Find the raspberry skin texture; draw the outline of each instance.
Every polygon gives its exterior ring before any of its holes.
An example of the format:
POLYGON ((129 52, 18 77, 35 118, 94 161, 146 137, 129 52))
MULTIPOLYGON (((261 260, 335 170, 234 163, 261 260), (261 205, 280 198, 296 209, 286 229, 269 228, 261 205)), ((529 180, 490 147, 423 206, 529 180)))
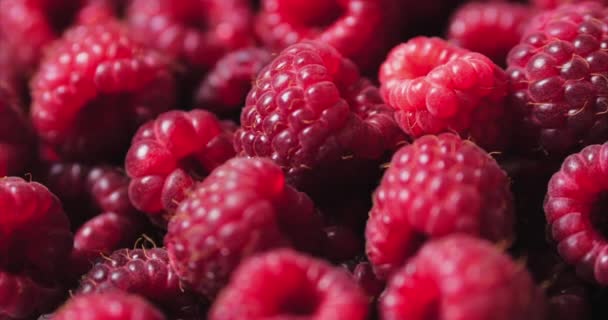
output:
POLYGON ((608 137, 608 102, 605 97, 607 93, 608 54, 604 51, 608 44, 606 38, 608 23, 608 12, 601 4, 588 2, 579 4, 565 5, 554 10, 539 14, 530 22, 520 43, 509 52, 507 73, 510 79, 510 106, 514 114, 514 130, 517 134, 514 138, 518 149, 529 152, 541 150, 553 157, 562 157, 576 151, 589 144, 604 142, 608 137))
POLYGON ((247 259, 235 272, 234 276, 215 302, 209 315, 209 320, 266 319, 300 319, 329 320, 346 319, 361 320, 366 319, 370 303, 363 292, 346 272, 323 261, 286 249, 279 249, 247 259))
POLYGON ((78 26, 66 31, 62 39, 53 44, 42 62, 39 70, 31 81, 32 104, 31 119, 38 134, 44 142, 55 148, 63 159, 76 161, 95 162, 121 159, 128 147, 131 136, 141 124, 172 107, 175 101, 175 84, 168 65, 164 58, 136 42, 127 35, 127 31, 117 23, 100 23, 87 26, 78 26))
POLYGON ((258 158, 234 158, 216 169, 181 202, 174 217, 170 220, 167 234, 164 240, 173 266, 180 278, 200 293, 213 298, 227 282, 231 273, 243 259, 256 253, 279 247, 292 245, 299 249, 313 253, 319 251, 322 237, 321 222, 312 202, 306 195, 297 191, 285 183, 285 179, 281 169, 268 159, 258 158))
POLYGON ((289 182, 299 190, 312 194, 334 189, 333 185, 339 184, 341 189, 347 184, 365 182, 365 174, 375 172, 382 161, 383 154, 396 149, 397 145, 407 141, 393 119, 392 110, 383 103, 378 91, 368 80, 360 77, 355 66, 331 47, 320 42, 305 41, 289 47, 282 52, 260 72, 248 96, 246 105, 241 114, 241 128, 235 133, 235 148, 240 156, 257 156, 270 158, 283 168, 289 182))
POLYGON ((59 201, 46 187, 35 182, 29 182, 17 177, 0 178, 0 204, 2 219, 0 226, 1 233, 0 238, 0 268, 5 271, 12 272, 24 272, 44 278, 53 278, 58 275, 63 264, 67 259, 72 248, 72 237, 69 221, 63 210, 59 201))
POLYGON ((448 30, 447 38, 451 43, 471 51, 480 53, 491 59, 496 64, 503 67, 506 63, 506 58, 508 53, 514 46, 518 44, 523 35, 524 29, 533 12, 528 6, 514 3, 499 3, 492 2, 488 3, 472 3, 466 4, 458 9, 452 16, 448 30))
POLYGON ((505 73, 488 58, 478 53, 471 52, 453 45, 439 38, 416 37, 392 49, 381 68, 379 76, 382 94, 387 104, 394 108, 396 121, 405 132, 415 138, 428 134, 436 134, 444 132, 455 132, 464 138, 470 139, 485 149, 492 151, 504 149, 509 141, 509 123, 505 99, 507 95, 507 79, 505 73))
POLYGON ((122 249, 115 252, 95 265, 82 279, 76 294, 104 293, 119 290, 127 293, 140 295, 156 305, 169 314, 183 316, 203 316, 203 311, 200 307, 202 299, 181 284, 179 279, 169 262, 169 256, 164 248, 153 248, 151 249, 122 249))
POLYGON ((246 97, 252 86, 252 82, 256 77, 259 71, 272 60, 272 55, 267 49, 254 47, 250 47, 234 51, 227 54, 219 60, 200 85, 195 98, 195 104, 197 108, 209 110, 219 115, 225 116, 234 114, 239 112, 245 102, 246 97))
POLYGON ((31 129, 26 119, 21 110, 14 92, 10 89, 4 86, 0 80, 0 177, 12 175, 22 175, 33 157, 35 140, 31 129))
POLYGON ((22 274, 11 274, 0 270, 0 318, 9 320, 20 319, 30 319, 37 316, 42 313, 52 310, 61 300, 64 296, 65 292, 61 287, 55 284, 44 284, 37 282, 30 277, 22 274))
POLYGON ((427 243, 415 256, 392 277, 385 292, 378 303, 382 320, 404 319, 473 320, 506 320, 519 319, 544 320, 545 302, 541 291, 536 288, 530 275, 525 268, 512 261, 509 256, 501 252, 489 242, 464 235, 453 235, 427 243))
POLYGON ((426 136, 418 139, 396 152, 373 197, 374 203, 366 228, 366 253, 379 277, 386 278, 410 258, 427 239, 439 238, 455 233, 463 233, 497 242, 510 242, 514 237, 514 225, 515 221, 512 196, 508 177, 492 157, 470 141, 461 139, 453 134, 446 133, 438 136, 426 136))
POLYGON ((132 139, 132 144, 126 156, 125 165, 126 171, 131 179, 129 187, 129 196, 133 205, 138 209, 154 217, 164 220, 164 224, 168 221, 178 204, 185 196, 186 192, 211 171, 236 154, 232 145, 232 133, 212 113, 202 110, 194 110, 189 112, 179 111, 171 111, 161 114, 158 118, 143 125, 132 139))
POLYGON ((180 1, 166 0, 134 0, 127 9, 127 20, 133 34, 141 41, 173 57, 187 66, 201 70, 210 69, 225 54, 239 48, 253 44, 253 37, 251 29, 253 16, 248 0, 184 0, 180 1))
POLYGON ((165 316, 158 310, 141 297, 136 295, 127 294, 120 291, 98 294, 79 295, 72 298, 51 317, 52 320, 74 320, 78 319, 97 320, 165 320, 165 316))

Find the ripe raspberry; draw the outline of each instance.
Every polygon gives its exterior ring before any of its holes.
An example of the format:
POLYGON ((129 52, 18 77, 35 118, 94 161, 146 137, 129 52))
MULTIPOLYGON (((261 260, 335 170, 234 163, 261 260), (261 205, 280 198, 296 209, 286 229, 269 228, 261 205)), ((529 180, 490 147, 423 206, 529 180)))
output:
POLYGON ((367 180, 365 174, 375 173, 384 153, 393 149, 405 140, 392 117, 392 112, 382 101, 377 89, 365 79, 359 77, 356 67, 332 48, 322 43, 306 41, 289 47, 277 56, 274 61, 263 69, 258 76, 241 115, 241 127, 235 135, 235 147, 240 155, 269 157, 283 168, 289 181, 300 190, 310 193, 323 194, 327 190, 336 190, 333 186, 360 183, 367 180))
POLYGON ((319 251, 319 243, 322 238, 321 223, 312 203, 305 194, 298 192, 287 184, 280 168, 269 160, 260 158, 235 158, 214 170, 178 207, 176 215, 171 219, 165 241, 172 263, 181 278, 199 292, 212 298, 224 286, 235 267, 247 256, 276 247, 287 246, 291 242, 296 248, 311 252, 319 251))
POLYGON ((347 269, 351 274, 354 280, 359 286, 360 288, 364 290, 368 297, 372 300, 377 299, 385 288, 385 282, 377 277, 374 272, 372 266, 369 262, 365 261, 355 261, 340 265, 347 269))
POLYGON ((209 69, 227 52, 252 44, 253 38, 251 34, 252 13, 247 0, 183 0, 179 1, 167 0, 133 0, 128 9, 127 17, 133 34, 139 39, 147 44, 164 52, 197 69, 209 69))
POLYGON ((366 230, 366 252, 379 277, 385 278, 402 265, 419 247, 426 239, 441 237, 454 233, 465 233, 495 241, 509 241, 513 238, 514 224, 513 200, 507 175, 490 156, 474 144, 455 135, 446 133, 438 136, 426 136, 414 141, 411 145, 404 147, 394 155, 390 165, 374 195, 374 205, 371 211, 366 230))
POLYGON ((200 310, 200 302, 199 297, 182 286, 179 279, 170 264, 166 250, 159 248, 151 249, 122 249, 117 251, 97 264, 82 278, 80 286, 76 292, 80 294, 97 293, 104 293, 119 290, 144 297, 170 314, 182 316, 189 316, 202 315, 204 310, 200 310))
POLYGON ((139 296, 127 294, 119 291, 114 292, 99 294, 80 295, 72 298, 52 316, 52 320, 73 320, 77 319, 98 320, 164 320, 166 319, 162 313, 139 296))
POLYGON ((368 301, 365 295, 352 279, 342 270, 327 263, 287 249, 280 249, 248 259, 237 269, 229 284, 215 302, 209 315, 209 320, 266 319, 325 319, 329 320, 346 319, 359 320, 367 319, 368 307, 368 301))
POLYGON ((135 207, 161 220, 168 221, 178 204, 185 196, 188 190, 217 166, 234 156, 234 149, 232 145, 232 133, 225 130, 223 125, 212 113, 201 110, 194 110, 189 112, 177 111, 171 111, 161 114, 158 118, 143 125, 136 134, 126 157, 125 166, 127 173, 131 179, 129 190, 130 199, 135 207))
POLYGON ((506 63, 506 58, 508 53, 514 46, 518 44, 523 34, 524 28, 531 17, 532 11, 529 7, 521 4, 509 3, 468 3, 461 7, 453 14, 448 30, 448 37, 449 41, 463 48, 480 53, 490 58, 498 65, 504 66, 506 63))
POLYGON ((234 51, 226 55, 220 59, 201 84, 199 88, 195 99, 195 103, 198 108, 209 110, 221 115, 231 115, 240 112, 240 110, 245 103, 245 99, 252 86, 253 81, 260 70, 271 61, 271 54, 268 50, 260 48, 251 47, 234 51))
POLYGON ((602 0, 531 0, 532 5, 540 9, 554 9, 560 6, 560 5, 572 3, 591 2, 595 2, 605 4, 603 5, 608 4, 608 1, 602 0))
POLYGON ((42 62, 40 69, 31 82, 33 100, 31 113, 33 124, 44 141, 56 149, 63 158, 87 161, 114 160, 118 157, 122 157, 128 146, 129 139, 141 123, 172 107, 175 99, 174 82, 167 66, 161 57, 139 45, 129 38, 118 24, 109 23, 80 26, 67 31, 62 39, 55 43, 42 62))
POLYGON ((54 278, 59 272, 62 264, 66 261, 72 247, 72 236, 69 223, 58 199, 42 185, 34 182, 27 182, 21 178, 11 177, 0 178, 0 213, 2 217, 0 221, 0 269, 14 273, 23 271, 29 274, 44 278, 54 278))
POLYGON ((606 98, 608 82, 608 55, 605 51, 608 42, 605 38, 608 34, 608 12, 602 5, 595 3, 566 5, 535 17, 530 23, 520 44, 512 49, 508 58, 508 72, 511 82, 511 106, 515 114, 515 130, 520 149, 531 150, 540 148, 552 155, 561 156, 590 144, 603 142, 608 139, 608 102, 606 98))
POLYGON ((0 177, 11 175, 21 175, 27 167, 33 155, 33 151, 34 139, 31 130, 24 116, 21 111, 13 91, 5 87, 0 80, 0 177))
POLYGON ((323 254, 326 259, 337 262, 347 260, 352 258, 363 252, 363 245, 364 241, 361 236, 352 229, 346 226, 338 225, 335 225, 324 228, 324 230, 326 239, 323 248, 323 254))
POLYGON ((517 319, 538 320, 543 319, 545 309, 544 298, 541 291, 536 289, 531 277, 525 268, 515 263, 505 254, 499 251, 488 242, 463 235, 454 235, 427 243, 389 282, 388 288, 380 299, 381 318, 385 320, 400 319, 420 320, 424 319, 457 320, 510 320, 517 319))
POLYGON ((395 118, 404 131, 414 137, 450 131, 456 132, 465 138, 470 138, 483 148, 493 151, 504 148, 508 141, 508 121, 504 100, 507 94, 506 76, 503 71, 485 56, 452 45, 438 38, 417 37, 394 48, 389 54, 380 71, 381 90, 387 104, 396 109, 395 118))
POLYGON ((28 276, 8 273, 0 271, 0 318, 9 320, 20 319, 30 319, 37 316, 42 313, 50 311, 56 304, 60 302, 64 295, 64 291, 59 285, 38 283, 28 276))

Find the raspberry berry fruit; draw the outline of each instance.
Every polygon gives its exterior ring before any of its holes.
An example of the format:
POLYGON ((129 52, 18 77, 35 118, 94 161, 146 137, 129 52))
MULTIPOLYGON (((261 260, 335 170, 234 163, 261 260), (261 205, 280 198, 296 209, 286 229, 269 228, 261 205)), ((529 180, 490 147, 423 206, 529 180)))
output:
POLYGON ((96 294, 79 295, 72 298, 54 314, 50 318, 54 320, 74 320, 78 319, 97 320, 166 320, 165 316, 157 309, 151 305, 142 298, 136 295, 127 294, 120 291, 108 292, 110 293, 96 294))

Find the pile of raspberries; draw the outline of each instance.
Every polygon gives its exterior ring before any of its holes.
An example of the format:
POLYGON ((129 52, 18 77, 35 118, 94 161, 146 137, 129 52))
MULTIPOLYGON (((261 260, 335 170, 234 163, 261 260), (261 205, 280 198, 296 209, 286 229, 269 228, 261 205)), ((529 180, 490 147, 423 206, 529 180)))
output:
POLYGON ((515 1, 407 0, 0 0, 0 320, 603 320, 608 319, 608 1, 546 0, 515 1))

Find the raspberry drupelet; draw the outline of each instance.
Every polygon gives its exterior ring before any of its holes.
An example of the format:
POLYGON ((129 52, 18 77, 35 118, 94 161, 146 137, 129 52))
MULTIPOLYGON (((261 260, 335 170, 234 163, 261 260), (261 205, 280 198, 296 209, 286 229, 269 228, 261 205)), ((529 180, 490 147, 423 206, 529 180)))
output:
POLYGON ((417 37, 392 49, 380 70, 381 91, 387 104, 394 108, 396 120, 404 131, 413 137, 444 132, 456 132, 464 138, 469 138, 488 151, 496 151, 505 148, 509 141, 509 122, 507 109, 504 102, 507 95, 507 79, 505 73, 487 57, 458 47, 438 38, 417 37))
POLYGON ((447 133, 437 136, 424 136, 396 152, 374 196, 374 205, 371 211, 366 230, 366 249, 368 257, 379 277, 386 278, 412 256, 425 241, 455 233, 465 233, 497 242, 510 242, 514 237, 514 225, 515 221, 512 196, 508 177, 492 157, 470 141, 462 140, 456 135, 447 133))
POLYGON ((386 290, 378 302, 382 320, 395 320, 399 319, 418 320, 434 319, 441 320, 510 320, 516 319, 539 320, 545 319, 546 306, 542 292, 536 288, 531 276, 525 268, 512 261, 508 255, 500 251, 489 242, 464 235, 453 235, 429 243, 391 278, 386 290))
POLYGON ((130 138, 140 124, 171 108, 174 104, 175 98, 174 80, 170 72, 168 64, 161 56, 137 43, 128 36, 125 29, 118 24, 109 22, 77 27, 67 30, 62 39, 52 45, 42 62, 39 70, 31 81, 32 102, 31 117, 38 134, 44 142, 52 147, 65 159, 91 162, 108 161, 119 161, 128 147, 130 138))
POLYGON ((128 294, 120 291, 108 292, 110 293, 97 294, 79 295, 72 298, 54 314, 51 317, 52 320, 73 320, 77 319, 98 320, 165 320, 165 316, 157 309, 140 296, 128 294))
POLYGON ((538 15, 530 22, 520 43, 510 51, 508 59, 508 73, 511 85, 510 103, 514 114, 514 131, 516 135, 514 139, 519 149, 530 152, 540 149, 551 156, 562 157, 587 145, 604 142, 608 137, 608 54, 605 50, 608 46, 608 11, 601 4, 587 2, 579 4, 569 4, 538 15))
POLYGON ((235 133, 235 147, 239 155, 269 157, 284 169, 288 180, 300 190, 312 194, 321 193, 325 190, 335 190, 334 186, 338 185, 342 188, 349 184, 366 182, 366 175, 376 173, 384 154, 393 150, 401 143, 405 143, 405 138, 393 119, 392 110, 384 104, 377 89, 367 80, 359 76, 357 69, 349 60, 344 58, 333 48, 320 42, 304 41, 287 48, 259 73, 241 114, 241 128, 235 133))
POLYGON ((313 319, 334 320, 343 319, 360 320, 367 319, 369 304, 367 297, 354 281, 346 272, 323 261, 286 249, 280 249, 253 257, 245 261, 236 271, 230 282, 215 302, 209 315, 209 320, 228 320, 249 319, 253 320, 272 319, 313 319))
POLYGON ((169 222, 168 232, 164 240, 173 266, 180 277, 197 291, 211 298, 215 296, 228 280, 231 273, 243 259, 258 252, 274 248, 292 245, 300 250, 314 253, 319 251, 322 238, 321 221, 312 202, 305 194, 298 192, 286 183, 281 169, 268 159, 258 158, 234 158, 217 168, 200 184, 191 193, 178 207, 176 214, 169 222))
POLYGON ((0 81, 0 177, 23 174, 28 165, 31 161, 34 153, 34 148, 35 140, 32 131, 27 122, 26 118, 23 114, 16 97, 12 89, 7 87, 0 81))
POLYGON ((234 129, 229 123, 222 123, 210 112, 202 110, 194 110, 189 112, 179 111, 171 111, 161 114, 158 118, 143 125, 133 137, 131 146, 126 156, 125 167, 128 175, 132 179, 129 186, 129 197, 136 208, 148 214, 163 225, 168 221, 178 204, 185 196, 188 190, 215 168, 234 156, 235 154, 232 144, 232 133, 234 129))

